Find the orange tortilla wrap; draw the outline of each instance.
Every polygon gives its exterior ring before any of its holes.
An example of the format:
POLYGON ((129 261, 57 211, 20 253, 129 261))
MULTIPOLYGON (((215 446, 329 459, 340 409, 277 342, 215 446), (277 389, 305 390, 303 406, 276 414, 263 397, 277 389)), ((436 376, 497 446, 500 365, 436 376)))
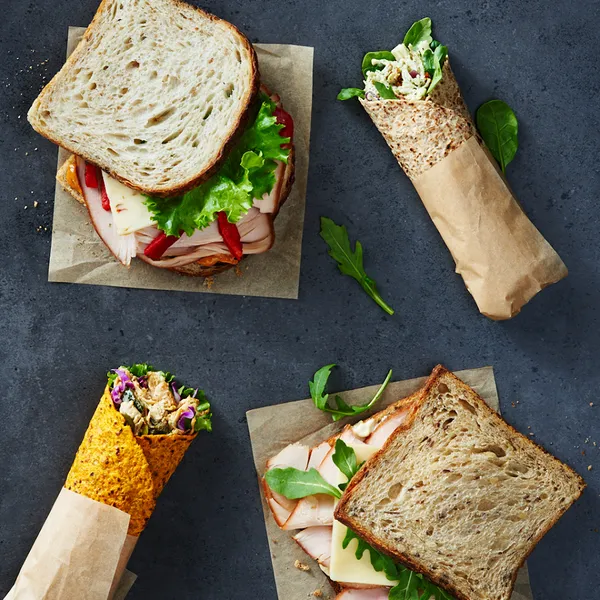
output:
POLYGON ((158 497, 166 483, 175 470, 196 434, 135 436, 122 414, 115 409, 107 386, 89 425, 66 480, 65 488, 121 510, 131 515, 128 534, 134 536, 140 535, 153 511, 158 497))

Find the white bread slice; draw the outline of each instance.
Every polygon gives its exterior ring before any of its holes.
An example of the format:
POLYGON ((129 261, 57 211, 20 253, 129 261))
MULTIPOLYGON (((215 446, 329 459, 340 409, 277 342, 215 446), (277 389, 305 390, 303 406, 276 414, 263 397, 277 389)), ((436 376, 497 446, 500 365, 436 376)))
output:
POLYGON ((442 366, 437 366, 423 390, 412 421, 392 435, 384 447, 352 480, 336 509, 335 517, 376 548, 426 576, 460 600, 509 600, 518 570, 538 542, 583 491, 585 483, 575 472, 508 425, 470 388, 442 366))
POLYGON ((193 188, 207 178, 218 168, 235 136, 242 130, 260 85, 256 55, 249 41, 231 24, 179 0, 103 0, 83 39, 60 71, 42 91, 28 113, 28 119, 36 131, 102 169, 128 186, 151 195, 168 196, 193 188))

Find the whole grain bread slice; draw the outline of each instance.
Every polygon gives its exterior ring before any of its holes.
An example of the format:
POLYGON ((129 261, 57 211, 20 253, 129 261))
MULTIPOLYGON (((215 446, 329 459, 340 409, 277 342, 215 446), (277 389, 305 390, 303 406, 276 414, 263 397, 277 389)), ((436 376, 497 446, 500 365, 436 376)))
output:
POLYGON ((442 366, 437 366, 423 389, 411 420, 392 435, 382 450, 353 478, 336 509, 335 517, 372 545, 425 576, 460 600, 509 600, 519 568, 542 537, 582 493, 585 483, 579 475, 509 425, 470 388, 442 366))
POLYGON ((257 58, 250 42, 231 24, 179 0, 103 0, 82 40, 60 71, 42 91, 28 113, 28 119, 36 131, 89 162, 94 163, 127 186, 151 195, 170 196, 195 187, 213 173, 225 157, 237 134, 241 132, 258 91, 259 81, 257 58))

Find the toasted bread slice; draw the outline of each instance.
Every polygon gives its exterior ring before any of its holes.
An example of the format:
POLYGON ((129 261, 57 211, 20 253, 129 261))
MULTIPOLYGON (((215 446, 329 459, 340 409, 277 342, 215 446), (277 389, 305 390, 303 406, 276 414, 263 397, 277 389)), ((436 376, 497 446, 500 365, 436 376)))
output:
MULTIPOLYGON (((211 277, 236 266, 238 262, 229 255, 214 255, 191 264, 170 269, 183 275, 198 277, 211 277)), ((57 172, 56 178, 61 187, 85 207, 85 199, 77 183, 69 177, 69 170, 75 172, 76 159, 74 155, 70 155, 57 172)), ((290 193, 294 181, 295 169, 295 148, 292 146, 284 172, 278 209, 284 204, 290 193)), ((277 216, 276 212, 273 217, 277 216)))
POLYGON ((575 472, 508 425, 470 388, 442 366, 437 366, 424 388, 412 420, 393 434, 384 447, 352 480, 337 507, 335 516, 370 544, 424 575, 460 600, 509 600, 518 570, 538 542, 583 491, 585 483, 575 472))
POLYGON ((151 195, 170 196, 197 186, 216 170, 244 125, 259 87, 259 75, 256 55, 249 41, 232 25, 180 0, 103 0, 83 39, 60 71, 42 91, 28 113, 28 119, 36 131, 102 169, 129 187, 151 195))

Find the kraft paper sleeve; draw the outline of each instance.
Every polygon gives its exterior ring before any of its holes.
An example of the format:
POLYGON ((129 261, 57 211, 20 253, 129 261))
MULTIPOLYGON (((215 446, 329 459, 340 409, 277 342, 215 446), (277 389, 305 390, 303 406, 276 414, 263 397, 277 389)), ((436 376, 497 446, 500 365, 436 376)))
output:
POLYGON ((76 598, 80 600, 106 600, 112 598, 123 598, 133 582, 129 576, 125 578, 130 584, 123 590, 121 584, 121 579, 137 538, 127 535, 129 515, 124 512, 63 488, 58 497, 21 569, 14 586, 6 596, 6 600, 64 600, 76 598))
POLYGON ((560 257, 526 216, 486 148, 479 143, 474 136, 413 182, 428 212, 455 260, 457 273, 461 275, 469 291, 473 296, 481 313, 493 319, 507 319, 515 316, 531 298, 545 287, 565 277, 568 271, 560 257))

